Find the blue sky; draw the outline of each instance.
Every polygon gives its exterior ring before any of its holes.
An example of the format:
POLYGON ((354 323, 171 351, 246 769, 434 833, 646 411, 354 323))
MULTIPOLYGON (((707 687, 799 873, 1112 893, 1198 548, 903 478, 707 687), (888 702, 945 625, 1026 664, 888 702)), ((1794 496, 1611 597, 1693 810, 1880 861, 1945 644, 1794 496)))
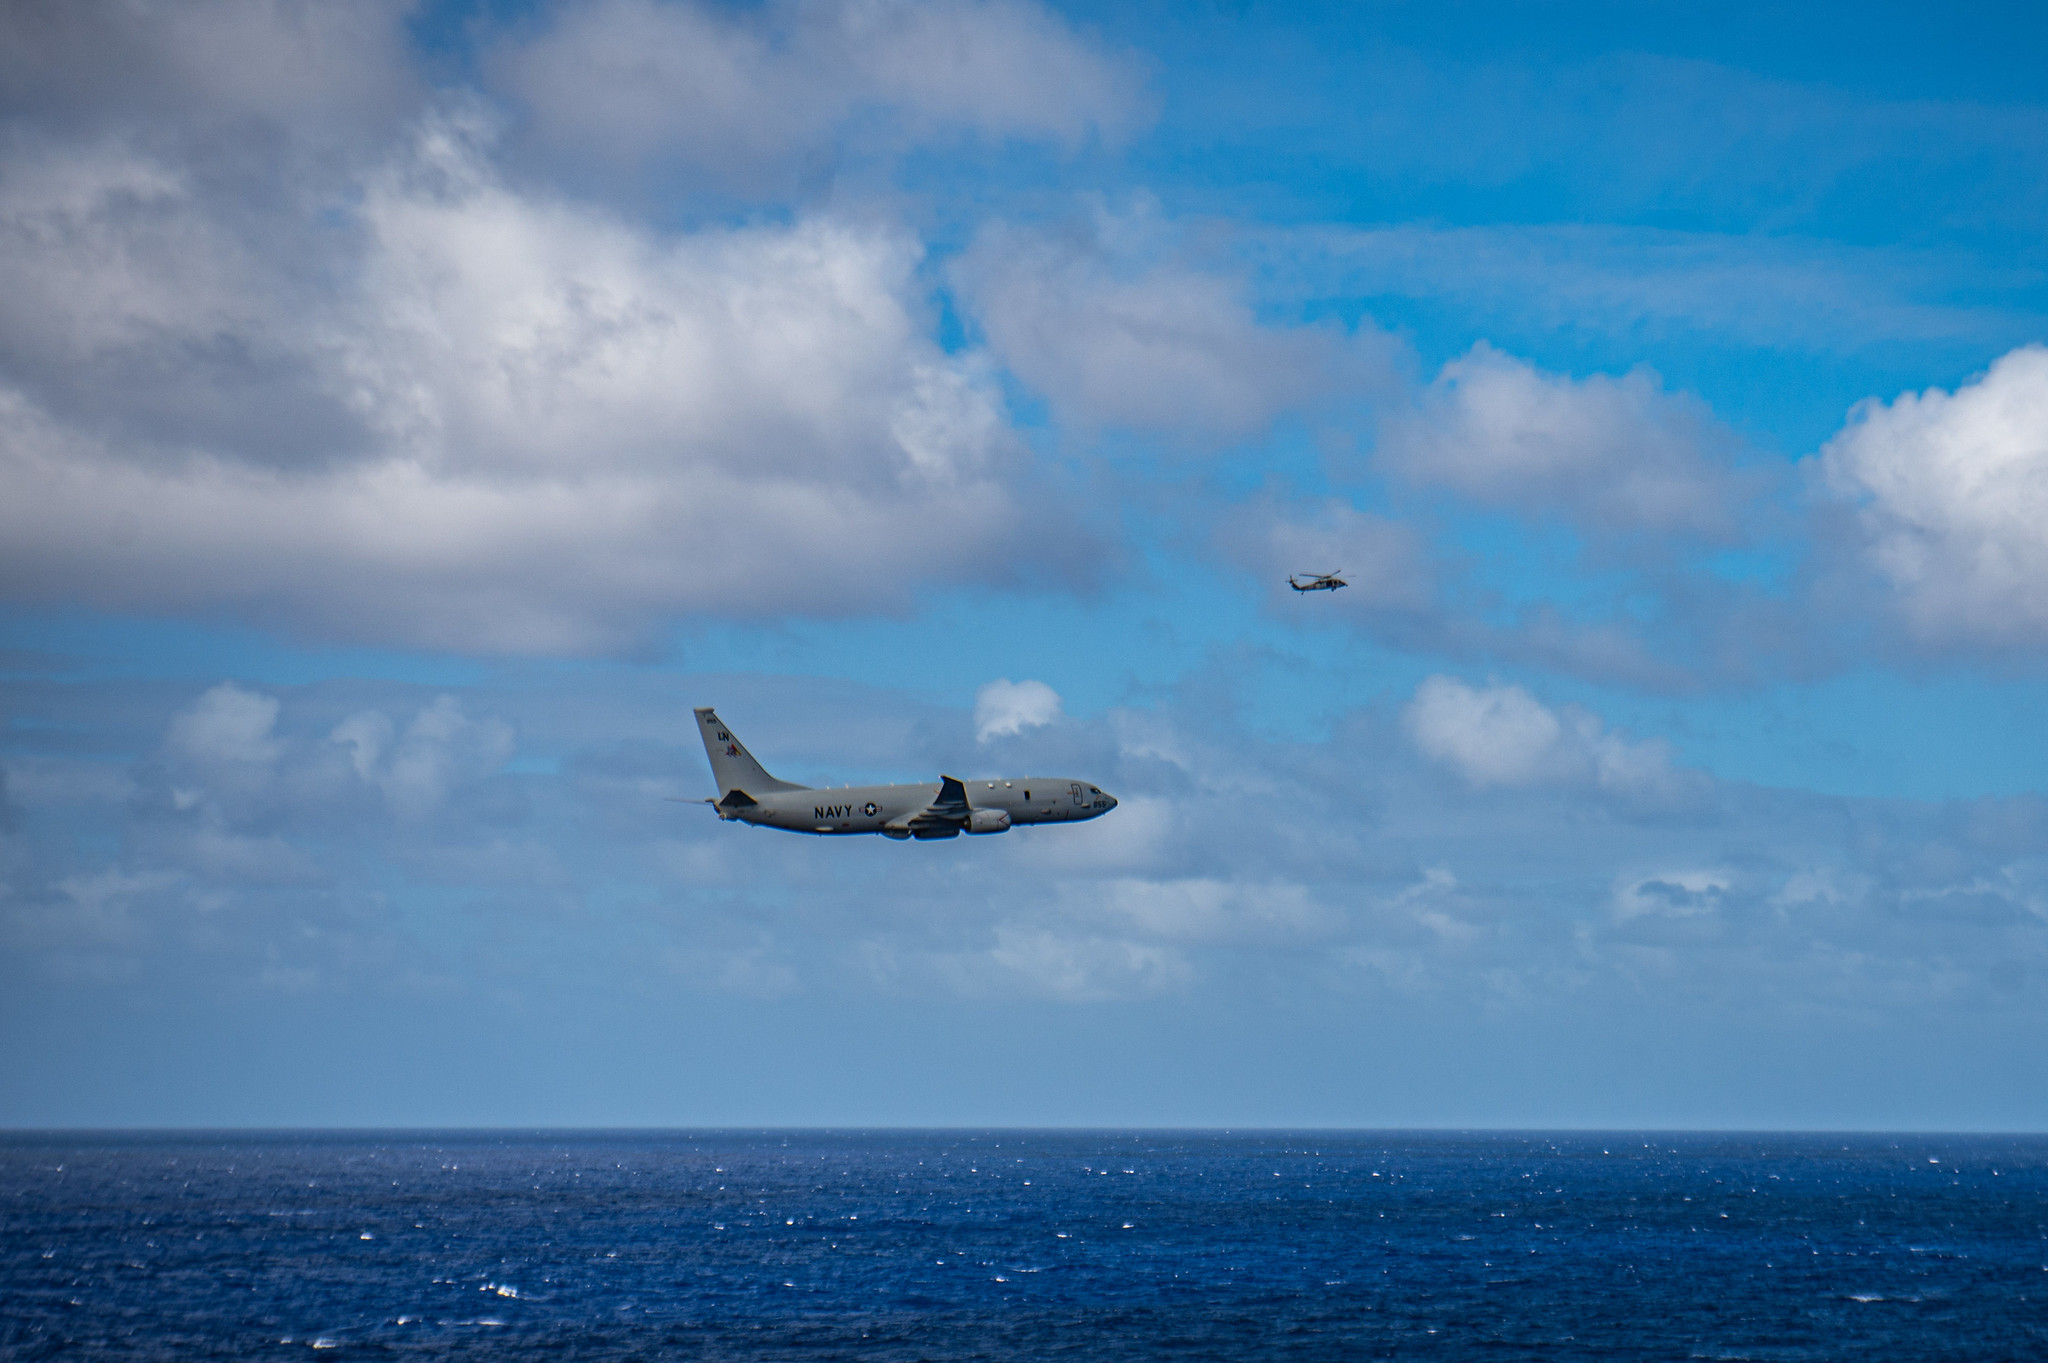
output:
POLYGON ((7 20, 0 47, 0 598, 0 1122, 17 1125, 870 1123, 2042 1128, 2048 1012, 2048 106, 2036 9, 1539 5, 1054 6, 1032 3, 223 4, 70 7, 7 20), (930 845, 779 837, 664 801, 709 790, 688 707, 713 703, 778 775, 815 784, 1041 770, 1098 780, 1124 804, 1097 824, 930 845), (1041 682, 1059 704, 995 724, 999 680, 1041 682), (1297 598, 1285 574, 1335 568, 1349 590, 1297 598))

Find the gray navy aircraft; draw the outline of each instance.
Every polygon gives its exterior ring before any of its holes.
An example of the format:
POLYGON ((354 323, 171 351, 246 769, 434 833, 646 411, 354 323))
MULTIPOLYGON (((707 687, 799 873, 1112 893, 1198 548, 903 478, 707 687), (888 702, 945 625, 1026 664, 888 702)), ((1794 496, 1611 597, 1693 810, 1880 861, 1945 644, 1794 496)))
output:
POLYGON ((708 706, 694 710, 720 796, 709 801, 721 819, 811 834, 879 834, 896 839, 941 839, 966 834, 995 834, 1020 825, 1091 820, 1115 808, 1118 802, 1093 784, 1067 779, 1029 777, 965 782, 943 774, 937 783, 809 788, 773 778, 708 706))

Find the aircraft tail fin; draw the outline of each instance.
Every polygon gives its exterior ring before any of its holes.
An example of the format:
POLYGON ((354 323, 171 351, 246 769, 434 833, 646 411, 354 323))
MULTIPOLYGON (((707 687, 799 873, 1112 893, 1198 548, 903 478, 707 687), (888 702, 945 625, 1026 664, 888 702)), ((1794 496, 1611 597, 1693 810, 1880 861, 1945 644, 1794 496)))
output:
POLYGON ((695 713, 712 771, 722 799, 736 790, 755 797, 772 792, 800 790, 806 787, 776 779, 765 770, 716 715, 712 707, 698 707, 695 713))

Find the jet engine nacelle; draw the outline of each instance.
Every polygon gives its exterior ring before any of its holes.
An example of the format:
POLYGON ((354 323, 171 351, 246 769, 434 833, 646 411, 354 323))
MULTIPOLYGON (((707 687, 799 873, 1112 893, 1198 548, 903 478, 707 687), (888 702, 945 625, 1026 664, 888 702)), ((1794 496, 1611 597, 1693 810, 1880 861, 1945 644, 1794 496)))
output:
POLYGON ((1011 826, 1011 818, 1007 811, 992 809, 975 809, 970 812, 969 821, 966 830, 969 834, 992 834, 1007 831, 1011 826))

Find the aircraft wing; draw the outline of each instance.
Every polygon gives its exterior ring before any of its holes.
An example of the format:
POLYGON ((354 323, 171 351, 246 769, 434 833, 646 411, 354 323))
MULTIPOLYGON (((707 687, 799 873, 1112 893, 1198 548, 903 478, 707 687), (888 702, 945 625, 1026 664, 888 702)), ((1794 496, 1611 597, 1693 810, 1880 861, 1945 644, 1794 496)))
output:
POLYGON ((956 778, 942 775, 940 789, 936 798, 922 810, 908 818, 905 824, 913 836, 921 838, 941 838, 955 836, 967 827, 971 813, 963 783, 956 778))

